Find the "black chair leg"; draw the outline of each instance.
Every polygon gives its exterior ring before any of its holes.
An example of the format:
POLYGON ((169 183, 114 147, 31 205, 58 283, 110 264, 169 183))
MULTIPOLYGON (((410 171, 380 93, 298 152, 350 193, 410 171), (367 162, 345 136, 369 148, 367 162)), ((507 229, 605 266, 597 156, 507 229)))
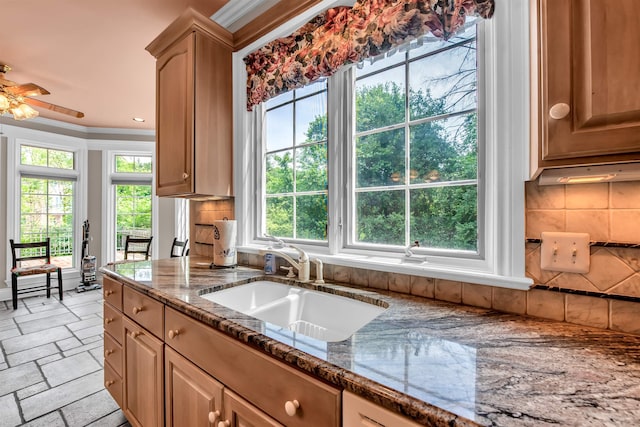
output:
POLYGON ((13 274, 12 275, 12 297, 13 309, 16 310, 17 308, 17 275, 13 274))
POLYGON ((50 286, 51 282, 51 275, 50 273, 46 273, 47 282, 46 287, 46 294, 47 298, 50 298, 51 292, 50 286))
POLYGON ((61 302, 63 299, 63 295, 62 276, 62 272, 61 268, 58 268, 57 272, 58 280, 59 298, 61 302))

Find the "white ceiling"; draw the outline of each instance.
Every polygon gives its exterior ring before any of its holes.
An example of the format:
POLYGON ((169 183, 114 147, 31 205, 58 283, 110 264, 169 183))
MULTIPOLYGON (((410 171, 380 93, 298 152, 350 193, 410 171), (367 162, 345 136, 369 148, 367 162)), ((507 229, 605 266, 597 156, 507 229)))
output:
MULTIPOLYGON (((41 96, 41 100, 84 112, 86 117, 80 119, 40 109, 40 115, 47 118, 89 127, 110 128, 155 129, 155 60, 144 48, 189 5, 206 16, 213 16, 228 0, 2 0, 0 11, 3 18, 0 27, 0 64, 10 65, 13 69, 4 77, 18 83, 36 83, 49 91, 51 95, 41 96), (132 117, 143 117, 144 123, 133 122, 132 117)), ((234 31, 248 21, 277 2, 273 0, 230 0, 228 5, 216 15, 218 22, 234 31)))

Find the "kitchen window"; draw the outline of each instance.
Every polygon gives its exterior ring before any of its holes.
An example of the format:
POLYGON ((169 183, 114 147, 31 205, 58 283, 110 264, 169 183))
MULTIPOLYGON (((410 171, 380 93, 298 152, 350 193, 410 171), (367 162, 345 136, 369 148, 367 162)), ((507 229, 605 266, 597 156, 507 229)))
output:
MULTIPOLYGON (((252 113, 245 113, 246 87, 242 78, 235 79, 236 119, 236 188, 242 188, 235 200, 241 250, 253 252, 269 244, 264 234, 272 234, 300 245, 329 264, 524 289, 531 284, 524 274, 524 188, 527 166, 529 116, 528 1, 516 0, 499 4, 493 19, 470 25, 448 42, 425 38, 380 59, 357 66, 344 67, 327 79, 327 239, 307 240, 294 233, 292 213, 278 221, 284 232, 266 226, 266 183, 264 179, 268 152, 255 147, 267 147, 261 136, 269 135, 269 112, 280 98, 296 99, 292 91, 255 107, 252 113), (406 262, 405 249, 418 240, 421 248, 411 249, 415 256, 426 257, 426 262, 406 262)), ((244 75, 243 57, 260 46, 263 39, 237 53, 234 75, 244 75)), ((302 18, 268 38, 272 39, 288 35, 306 21, 302 18)), ((277 122, 277 126, 295 126, 295 116, 277 122)), ((290 177, 296 166, 285 163, 290 177)), ((284 190, 276 197, 290 196, 284 190)), ((293 151, 295 141, 286 146, 293 151)))
POLYGON ((267 102, 264 123, 264 156, 263 165, 264 175, 262 183, 264 201, 262 205, 264 207, 261 227, 267 234, 281 238, 300 240, 326 241, 327 223, 327 85, 325 80, 275 97, 267 102))

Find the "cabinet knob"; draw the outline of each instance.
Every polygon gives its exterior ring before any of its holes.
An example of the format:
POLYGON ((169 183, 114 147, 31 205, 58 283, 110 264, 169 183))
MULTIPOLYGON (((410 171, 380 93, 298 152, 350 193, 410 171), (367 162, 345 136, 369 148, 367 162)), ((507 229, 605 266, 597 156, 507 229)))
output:
POLYGON ((230 422, 227 420, 223 421, 221 421, 219 422, 217 427, 228 427, 230 426, 230 422))
POLYGON ((218 419, 220 415, 220 411, 218 410, 210 412, 209 411, 208 418, 210 423, 215 423, 217 419, 218 419))
POLYGON ((570 107, 568 104, 564 103, 559 103, 554 105, 550 108, 549 113, 550 117, 555 120, 559 120, 564 118, 568 115, 570 111, 570 107))
POLYGON ((187 180, 188 179, 190 175, 188 173, 184 172, 183 172, 182 176, 183 180, 187 180))
POLYGON ((172 339, 179 335, 180 331, 177 329, 175 330, 169 330, 168 335, 170 339, 172 339))
POLYGON ((107 349, 106 351, 105 349, 105 357, 107 357, 112 354, 113 354, 113 350, 111 350, 107 349))
POLYGON ((132 331, 134 332, 131 332, 130 336, 132 337, 130 338, 136 339, 141 333, 137 331, 132 331))
POLYGON ((113 322, 113 318, 105 318, 105 324, 111 324, 109 323, 113 322))
POLYGON ((300 407, 299 401, 297 400, 293 400, 291 401, 287 401, 285 404, 285 412, 290 416, 295 416, 298 408, 300 407))
POLYGON ((136 307, 134 306, 132 311, 133 311, 134 314, 137 314, 144 310, 143 309, 142 307, 136 307))
POLYGON ((112 292, 114 291, 109 290, 105 290, 105 293, 104 291, 105 296, 109 296, 114 293, 112 292))
POLYGON ((114 381, 110 380, 109 380, 105 382, 105 387, 107 387, 107 388, 114 384, 114 381))

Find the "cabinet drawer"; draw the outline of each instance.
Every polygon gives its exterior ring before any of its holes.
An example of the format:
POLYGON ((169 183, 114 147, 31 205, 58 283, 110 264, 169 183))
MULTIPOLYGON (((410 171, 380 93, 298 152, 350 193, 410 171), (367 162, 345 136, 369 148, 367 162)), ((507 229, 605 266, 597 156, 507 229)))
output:
POLYGON ((122 291, 123 285, 119 282, 112 279, 107 276, 103 276, 103 292, 104 300, 120 311, 122 310, 122 291))
POLYGON ((392 412, 360 397, 354 394, 345 391, 343 394, 343 427, 420 427, 418 424, 398 414, 392 412))
POLYGON ((110 366, 118 375, 122 376, 122 346, 110 335, 107 332, 104 336, 104 359, 110 366))
POLYGON ((122 336, 123 330, 122 317, 123 317, 122 313, 114 309, 110 304, 104 303, 103 307, 104 312, 103 315, 104 328, 106 332, 120 344, 122 344, 122 336))
POLYGON ((123 313, 156 336, 162 339, 163 335, 163 314, 164 308, 163 304, 143 294, 125 286, 123 292, 123 313))
POLYGON ((105 387, 119 406, 122 407, 123 401, 123 386, 122 379, 111 367, 107 362, 104 366, 104 383, 105 387))
POLYGON ((172 309, 166 308, 165 342, 228 387, 287 427, 308 426, 321 427, 340 426, 340 391, 290 367, 219 332, 172 309), (285 402, 298 400, 299 408, 293 416, 286 415, 285 402))

